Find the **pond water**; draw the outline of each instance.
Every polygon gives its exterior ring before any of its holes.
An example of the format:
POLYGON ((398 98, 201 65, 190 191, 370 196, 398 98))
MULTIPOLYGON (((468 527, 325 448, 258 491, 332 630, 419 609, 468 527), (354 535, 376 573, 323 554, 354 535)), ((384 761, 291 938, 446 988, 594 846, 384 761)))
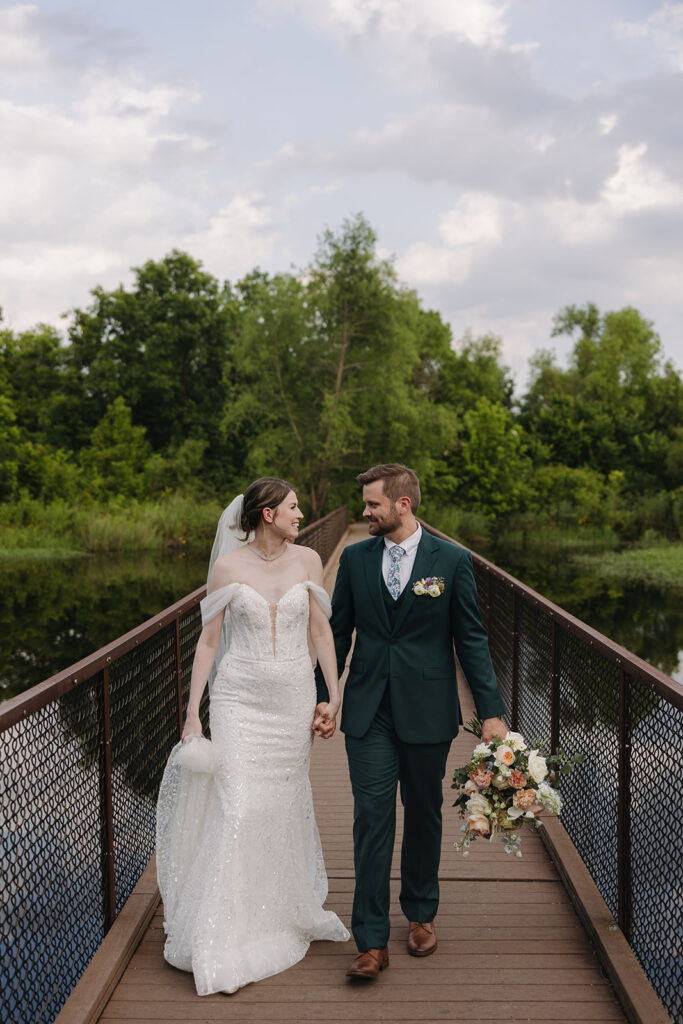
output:
POLYGON ((566 551, 532 552, 513 548, 491 547, 480 551, 482 555, 573 615, 664 672, 683 683, 683 580, 680 589, 637 582, 620 582, 604 579, 595 569, 577 565, 566 551))
POLYGON ((30 563, 0 564, 0 699, 6 699, 44 680, 109 643, 205 583, 209 551, 196 551, 184 556, 144 552, 129 556, 88 556, 65 560, 59 559, 30 563))
MULTIPOLYGON (((91 556, 74 559, 0 565, 0 699, 6 699, 38 683, 102 647, 204 583, 209 550, 195 550, 183 556, 148 552, 130 556, 91 556)), ((512 549, 487 549, 481 553, 573 614, 659 668, 683 682, 683 591, 641 584, 605 582, 595 572, 573 564, 565 553, 541 555, 512 549)))

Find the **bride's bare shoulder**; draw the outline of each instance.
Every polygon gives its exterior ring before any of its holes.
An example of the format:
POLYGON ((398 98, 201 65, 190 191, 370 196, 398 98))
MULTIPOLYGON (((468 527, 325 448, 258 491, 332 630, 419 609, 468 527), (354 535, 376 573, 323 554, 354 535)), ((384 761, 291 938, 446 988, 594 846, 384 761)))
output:
POLYGON ((213 590, 239 580, 240 576, 240 568, 244 564, 246 552, 239 548, 221 555, 217 558, 212 569, 209 581, 209 587, 213 590))
POLYGON ((296 548, 297 555, 305 567, 307 572, 308 578, 317 581, 318 577, 322 577, 323 566, 320 556, 314 549, 301 545, 297 545, 296 548))

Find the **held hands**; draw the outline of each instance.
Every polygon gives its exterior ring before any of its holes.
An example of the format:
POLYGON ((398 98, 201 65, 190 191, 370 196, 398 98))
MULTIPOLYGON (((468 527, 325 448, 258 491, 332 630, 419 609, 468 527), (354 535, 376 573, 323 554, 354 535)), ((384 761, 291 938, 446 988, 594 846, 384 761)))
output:
POLYGON ((484 743, 489 743, 495 737, 499 737, 502 741, 508 732, 508 728, 500 718, 489 718, 482 721, 482 734, 481 738, 484 743))
POLYGON ((313 732, 324 739, 329 739, 334 733, 336 729, 336 715, 339 709, 339 702, 330 701, 329 703, 323 702, 319 703, 316 708, 312 725, 313 732))
POLYGON ((202 736, 202 728, 198 713, 191 711, 188 709, 181 738, 182 741, 188 740, 190 736, 202 736))

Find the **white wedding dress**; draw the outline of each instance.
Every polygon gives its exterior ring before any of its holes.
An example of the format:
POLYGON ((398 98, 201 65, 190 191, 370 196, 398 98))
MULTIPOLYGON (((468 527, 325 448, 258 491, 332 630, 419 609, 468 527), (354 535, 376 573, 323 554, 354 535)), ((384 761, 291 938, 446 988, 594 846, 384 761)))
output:
POLYGON ((175 746, 162 779, 157 810, 157 869, 165 916, 165 959, 175 967, 193 972, 198 995, 233 990, 286 969, 303 958, 312 940, 346 941, 350 935, 335 913, 321 909, 327 895, 327 880, 313 808, 309 772, 316 690, 308 645, 309 601, 314 598, 330 614, 329 596, 311 581, 294 584, 274 606, 246 583, 235 583, 213 592, 201 603, 204 623, 227 607, 230 613, 231 647, 220 662, 211 694, 210 717, 213 752, 205 740, 175 746), (197 755, 193 771, 186 753, 203 745, 215 759, 215 771, 197 755))

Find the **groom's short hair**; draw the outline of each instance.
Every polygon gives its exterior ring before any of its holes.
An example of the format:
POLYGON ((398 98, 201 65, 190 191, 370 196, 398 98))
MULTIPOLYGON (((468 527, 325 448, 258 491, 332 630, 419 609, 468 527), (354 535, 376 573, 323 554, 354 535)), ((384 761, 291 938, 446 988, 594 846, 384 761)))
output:
POLYGON ((358 475, 356 479, 362 486, 378 480, 383 480, 383 490, 393 504, 401 497, 408 497, 411 503, 411 512, 415 513, 421 502, 421 493, 418 477, 414 471, 402 464, 392 463, 375 466, 358 475))

